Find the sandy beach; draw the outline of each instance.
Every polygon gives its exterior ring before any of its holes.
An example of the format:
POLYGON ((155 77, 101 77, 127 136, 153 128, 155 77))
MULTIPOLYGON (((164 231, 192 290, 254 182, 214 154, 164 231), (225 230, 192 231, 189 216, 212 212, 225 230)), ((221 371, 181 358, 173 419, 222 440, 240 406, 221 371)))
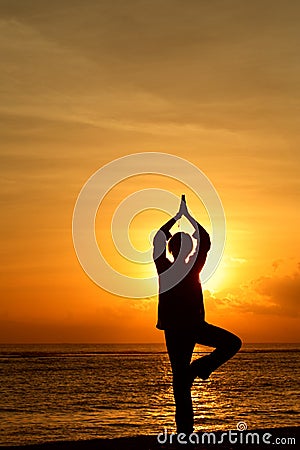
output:
POLYGON ((83 440, 75 441, 63 441, 49 442, 40 444, 16 446, 9 446, 1 447, 1 449, 36 450, 93 450, 97 449, 110 450, 144 450, 184 448, 203 449, 213 449, 220 448, 230 450, 236 450, 241 448, 258 449, 262 447, 266 448, 271 445, 276 445, 276 449, 283 448, 296 448, 297 443, 299 443, 299 433, 300 427, 281 427, 279 428, 271 428, 240 431, 234 430, 230 431, 218 431, 214 433, 195 433, 189 438, 181 436, 178 443, 177 437, 169 435, 161 435, 159 443, 157 435, 127 437, 123 438, 83 440))

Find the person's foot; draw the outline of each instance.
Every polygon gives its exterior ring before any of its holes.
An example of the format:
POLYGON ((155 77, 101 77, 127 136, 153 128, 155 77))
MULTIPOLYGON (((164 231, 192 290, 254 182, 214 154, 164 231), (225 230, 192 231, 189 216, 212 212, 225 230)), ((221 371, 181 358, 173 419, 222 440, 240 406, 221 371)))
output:
POLYGON ((189 438, 190 435, 194 433, 194 432, 193 428, 184 428, 182 429, 177 429, 177 433, 176 431, 177 436, 175 436, 175 440, 176 440, 178 435, 181 434, 185 434, 186 438, 189 438))
POLYGON ((206 366, 203 360, 206 357, 202 357, 202 358, 193 361, 190 366, 191 378, 191 386, 197 376, 203 380, 207 380, 211 374, 211 370, 206 366))
POLYGON ((203 380, 207 380, 211 374, 210 370, 206 369, 208 368, 203 367, 198 370, 197 376, 203 380))

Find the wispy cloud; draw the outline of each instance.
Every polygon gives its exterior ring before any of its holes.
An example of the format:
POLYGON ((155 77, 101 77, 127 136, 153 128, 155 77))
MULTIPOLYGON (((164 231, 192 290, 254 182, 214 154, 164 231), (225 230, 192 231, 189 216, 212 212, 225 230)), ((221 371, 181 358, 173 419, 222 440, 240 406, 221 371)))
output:
POLYGON ((235 310, 239 313, 268 314, 273 315, 280 315, 290 317, 299 317, 300 279, 300 271, 298 265, 292 274, 288 275, 278 275, 274 272, 273 276, 262 276, 242 285, 222 290, 213 294, 206 290, 205 296, 208 307, 213 310, 217 308, 228 310, 235 310))

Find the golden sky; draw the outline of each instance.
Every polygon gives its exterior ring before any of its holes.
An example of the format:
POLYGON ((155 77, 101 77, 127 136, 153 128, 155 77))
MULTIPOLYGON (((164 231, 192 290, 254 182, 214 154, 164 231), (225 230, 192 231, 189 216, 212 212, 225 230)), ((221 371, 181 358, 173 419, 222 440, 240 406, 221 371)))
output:
MULTIPOLYGON (((73 209, 81 187, 96 170, 116 158, 138 152, 165 152, 185 158, 200 168, 214 184, 223 202, 227 221, 227 240, 223 259, 215 275, 204 285, 207 321, 234 331, 246 342, 299 342, 299 295, 300 291, 299 238, 299 199, 300 5, 298 1, 272 0, 185 1, 181 0, 122 1, 74 0, 0 0, 0 51, 1 247, 0 342, 161 342, 164 334, 156 329, 156 298, 134 300, 113 296, 94 284, 79 266, 73 246, 71 229, 73 209)), ((103 212, 111 215, 111 204, 120 202, 128 193, 144 187, 160 187, 180 195, 182 187, 165 180, 150 176, 121 183, 111 193, 103 212)), ((142 248, 152 226, 159 226, 160 218, 147 213, 133 221, 131 232, 142 248)), ((118 256, 112 252, 112 263, 118 267, 118 256)), ((201 214, 201 206, 195 204, 195 212, 201 214)), ((106 233, 104 222, 98 225, 106 233)))

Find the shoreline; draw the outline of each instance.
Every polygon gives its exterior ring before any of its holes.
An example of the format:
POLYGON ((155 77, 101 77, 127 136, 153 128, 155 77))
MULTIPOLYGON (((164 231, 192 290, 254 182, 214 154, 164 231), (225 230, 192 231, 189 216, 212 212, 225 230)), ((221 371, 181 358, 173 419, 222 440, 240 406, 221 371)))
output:
POLYGON ((248 429, 243 431, 233 430, 209 432, 197 432, 189 437, 185 436, 181 436, 178 443, 178 437, 170 434, 166 435, 161 434, 159 444, 157 435, 139 435, 130 437, 110 438, 98 438, 89 440, 67 441, 56 441, 41 443, 24 445, 0 446, 0 449, 17 450, 99 450, 150 450, 182 448, 207 449, 215 449, 220 448, 228 450, 234 450, 248 448, 254 450, 262 447, 266 448, 275 445, 276 449, 283 448, 296 448, 297 443, 299 443, 300 430, 300 426, 288 427, 279 427, 260 429, 248 429))

